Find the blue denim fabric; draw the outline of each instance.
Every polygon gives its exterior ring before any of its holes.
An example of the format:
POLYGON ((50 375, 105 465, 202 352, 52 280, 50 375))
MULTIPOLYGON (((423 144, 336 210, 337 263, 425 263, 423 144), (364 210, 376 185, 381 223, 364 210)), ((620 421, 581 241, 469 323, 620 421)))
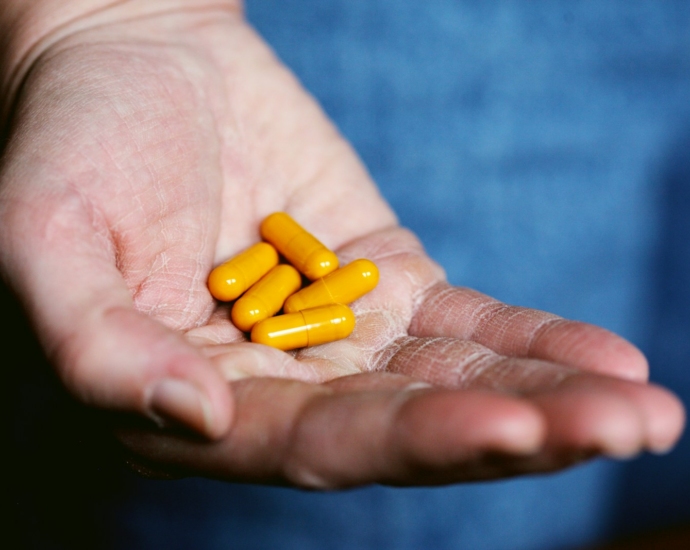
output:
MULTIPOLYGON (((505 2, 365 0, 264 0, 248 3, 249 18, 316 97, 354 145, 404 223, 418 233, 430 254, 445 267, 452 283, 474 287, 510 303, 541 308, 569 317, 603 325, 632 340, 649 354, 654 379, 670 386, 687 402, 690 397, 690 211, 690 5, 685 2, 505 2)), ((242 500, 281 503, 278 512, 253 519, 266 547, 286 532, 296 548, 388 548, 547 549, 572 547, 613 534, 690 519, 690 439, 686 436, 671 455, 618 463, 601 461, 556 475, 441 489, 403 490, 377 488, 326 496, 243 488, 242 500), (285 521, 284 512, 299 507, 299 521, 285 521)))
MULTIPOLYGON (((588 1, 478 2, 451 0, 247 0, 248 18, 304 83, 355 146, 403 223, 418 233, 432 257, 444 266, 452 283, 471 286, 513 304, 535 307, 608 327, 637 343, 650 356, 653 378, 677 391, 687 403, 690 396, 690 151, 690 3, 683 1, 588 1)), ((528 550, 572 548, 613 535, 690 520, 690 439, 686 436, 672 454, 620 463, 601 460, 562 473, 505 481, 428 489, 368 488, 329 494, 191 480, 170 483, 129 480, 129 491, 107 510, 113 545, 118 548, 365 549, 451 549, 528 550)))
MULTIPOLYGON (((651 356, 653 378, 668 384, 687 400, 690 395, 690 374, 684 371, 690 357, 690 220, 690 5, 685 2, 477 2, 450 0, 248 0, 248 17, 319 101, 357 149, 404 224, 418 233, 431 255, 444 266, 452 283, 474 287, 510 303, 540 308, 607 327, 633 340, 651 356)), ((249 548, 542 549, 574 547, 609 535, 690 518, 690 445, 687 436, 670 456, 619 463, 600 461, 562 473, 516 480, 431 489, 370 488, 331 494, 192 481, 145 487, 146 498, 130 509, 126 520, 134 538, 144 533, 173 532, 174 547, 249 548), (192 494, 194 505, 170 503, 192 494)))

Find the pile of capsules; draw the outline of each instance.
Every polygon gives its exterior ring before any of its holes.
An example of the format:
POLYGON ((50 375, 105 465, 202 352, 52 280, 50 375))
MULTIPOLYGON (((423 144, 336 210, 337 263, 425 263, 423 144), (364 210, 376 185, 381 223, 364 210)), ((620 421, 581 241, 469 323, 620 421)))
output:
POLYGON ((376 265, 368 259, 358 259, 339 269, 336 255, 285 213, 277 212, 266 217, 259 228, 264 240, 215 268, 209 275, 208 288, 215 299, 227 302, 235 300, 231 313, 232 322, 240 330, 251 333, 251 341, 286 350, 309 347, 345 338, 354 330, 355 322, 354 314, 347 305, 372 290, 378 284, 379 274, 376 265), (312 283, 303 288, 301 272, 312 283), (279 252, 291 265, 279 263, 279 252), (282 308, 284 314, 276 316, 282 308))

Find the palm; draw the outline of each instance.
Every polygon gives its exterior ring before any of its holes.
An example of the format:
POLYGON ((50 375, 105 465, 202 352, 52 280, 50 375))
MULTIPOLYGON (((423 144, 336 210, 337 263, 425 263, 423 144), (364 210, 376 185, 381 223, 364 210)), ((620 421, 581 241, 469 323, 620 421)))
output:
MULTIPOLYGON (((198 18, 183 42, 168 47, 135 40, 113 43, 88 34, 44 61, 29 80, 17 119, 19 142, 14 158, 41 159, 39 170, 49 170, 51 187, 27 185, 9 209, 15 224, 29 234, 26 257, 39 254, 53 275, 35 290, 28 306, 40 330, 39 311, 56 325, 72 323, 65 312, 40 309, 76 277, 96 293, 129 294, 137 311, 187 338, 170 346, 187 357, 189 342, 235 386, 237 416, 231 433, 215 444, 191 442, 181 437, 136 431, 123 434, 124 442, 147 459, 229 479, 288 482, 314 486, 347 485, 375 481, 394 483, 438 483, 557 468, 592 454, 628 455, 644 448, 665 449, 679 436, 683 410, 669 393, 645 384, 646 364, 635 348, 601 329, 560 320, 546 313, 510 308, 470 290, 447 287, 441 269, 428 259, 414 237, 399 227, 356 158, 315 105, 248 29, 231 18, 198 18), (211 267, 257 240, 260 219, 276 210, 286 210, 338 252, 343 263, 364 256, 376 262, 382 273, 379 287, 354 305, 358 327, 349 339, 289 354, 249 343, 229 321, 228 305, 216 305, 205 287, 211 267)), ((77 394, 102 406, 136 409, 137 390, 123 403, 105 390, 81 389, 78 379, 88 366, 73 372, 63 365, 62 376, 77 394)), ((84 344, 64 344, 48 327, 44 345, 60 366, 74 360, 84 344)), ((160 328, 143 324, 129 340, 158 341, 160 328)), ((129 317, 115 328, 126 333, 129 317)))

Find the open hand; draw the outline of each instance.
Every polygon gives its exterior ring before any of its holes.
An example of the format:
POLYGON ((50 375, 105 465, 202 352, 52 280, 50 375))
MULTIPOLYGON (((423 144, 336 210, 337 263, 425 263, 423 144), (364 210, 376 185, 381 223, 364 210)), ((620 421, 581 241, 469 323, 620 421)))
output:
POLYGON ((119 437, 143 462, 156 468, 233 480, 293 484, 311 487, 341 487, 365 483, 424 484, 488 478, 555 469, 598 454, 625 458, 646 449, 662 453, 677 441, 685 419, 682 404, 668 391, 648 384, 646 359, 630 344, 605 330, 545 313, 505 305, 469 289, 451 288, 412 234, 401 228, 355 155, 314 102, 246 24, 233 3, 170 2, 150 2, 147 13, 126 12, 127 4, 86 16, 65 31, 34 60, 18 94, 0 179, 0 262, 2 272, 22 300, 48 357, 68 389, 79 399, 94 406, 145 415, 167 429, 122 429, 119 437), (382 275, 377 289, 354 304, 358 327, 348 339, 290 354, 251 343, 229 322, 229 305, 214 302, 205 285, 212 267, 257 241, 259 223, 268 213, 285 210, 339 254, 342 264, 363 256, 376 262, 382 275), (174 429, 181 424, 206 436, 198 440, 174 429))

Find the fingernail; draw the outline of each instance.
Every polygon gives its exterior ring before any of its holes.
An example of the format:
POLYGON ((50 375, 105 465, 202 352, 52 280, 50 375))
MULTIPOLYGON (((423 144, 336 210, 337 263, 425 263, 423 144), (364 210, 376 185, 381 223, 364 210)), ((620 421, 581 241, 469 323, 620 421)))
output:
POLYGON ((663 456, 668 454, 672 451, 675 446, 676 442, 674 441, 670 443, 663 442, 665 443, 653 443, 648 446, 648 449, 650 453, 660 456, 663 456))
POLYGON ((606 450, 603 454, 608 457, 612 459, 625 461, 626 460, 631 460, 635 458, 641 454, 641 449, 636 447, 637 448, 620 448, 616 449, 610 448, 606 450))
POLYGON ((223 371, 224 378, 228 381, 237 381, 245 379, 250 377, 251 375, 245 371, 239 368, 235 369, 230 368, 223 371))
POLYGON ((425 389, 433 388, 434 386, 428 383, 422 382, 413 382, 404 387, 405 392, 406 391, 413 391, 425 389))
POLYGON ((213 417, 211 405, 207 397, 192 384, 185 381, 174 379, 164 379, 156 384, 153 388, 149 400, 149 409, 150 415, 161 427, 183 424, 201 432, 211 433, 213 424, 213 417))

